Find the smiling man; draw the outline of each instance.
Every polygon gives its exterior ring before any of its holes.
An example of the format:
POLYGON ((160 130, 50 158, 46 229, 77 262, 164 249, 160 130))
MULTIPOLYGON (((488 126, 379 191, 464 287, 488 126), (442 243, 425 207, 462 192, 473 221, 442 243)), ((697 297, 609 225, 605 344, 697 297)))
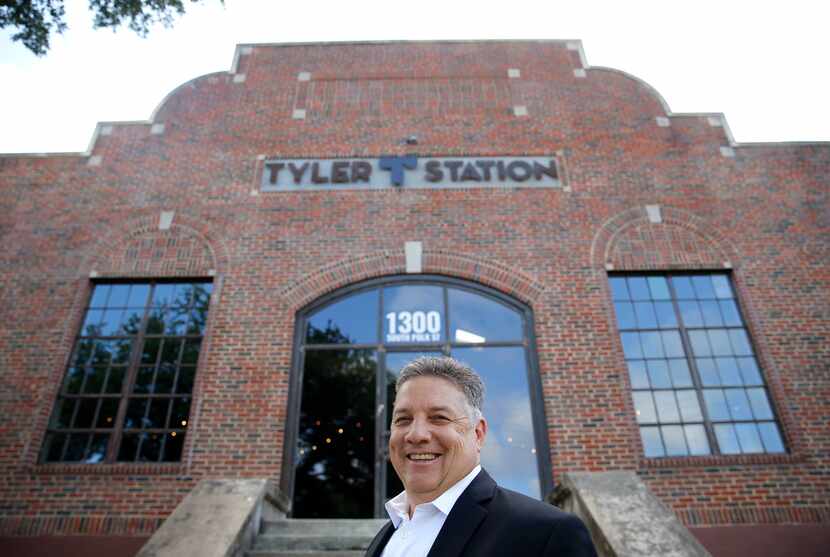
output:
POLYGON ((451 358, 423 357, 412 361, 402 369, 396 385, 396 398, 393 410, 389 451, 392 464, 406 490, 385 504, 391 521, 382 528, 367 550, 366 557, 499 557, 508 555, 559 557, 596 557, 596 552, 585 527, 578 518, 537 500, 499 487, 480 465, 480 453, 487 434, 487 423, 482 413, 484 387, 480 377, 471 369, 451 358))

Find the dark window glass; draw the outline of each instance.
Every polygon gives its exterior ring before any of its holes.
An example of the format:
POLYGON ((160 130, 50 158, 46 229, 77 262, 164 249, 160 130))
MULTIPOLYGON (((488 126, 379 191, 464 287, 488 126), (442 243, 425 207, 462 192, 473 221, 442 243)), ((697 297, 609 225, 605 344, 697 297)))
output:
POLYGON ((609 278, 616 317, 632 390, 632 397, 646 457, 722 454, 780 453, 785 451, 784 443, 727 274, 719 273, 674 275, 617 275, 609 278))
POLYGON ((119 461, 159 462, 179 460, 190 407, 188 395, 192 393, 196 365, 206 322, 212 284, 202 282, 177 283, 103 283, 95 285, 52 416, 41 453, 41 461, 101 463, 119 461), (119 411, 125 417, 119 421, 119 411))

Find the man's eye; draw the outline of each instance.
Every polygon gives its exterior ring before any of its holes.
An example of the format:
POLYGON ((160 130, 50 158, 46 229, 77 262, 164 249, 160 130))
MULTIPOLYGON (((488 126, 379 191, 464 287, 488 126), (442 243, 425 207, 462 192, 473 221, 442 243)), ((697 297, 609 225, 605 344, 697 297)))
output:
POLYGON ((398 417, 393 420, 393 424, 398 426, 405 425, 411 422, 411 418, 407 417, 398 417))
POLYGON ((430 420, 436 423, 446 423, 452 421, 449 417, 441 415, 431 416, 430 420))

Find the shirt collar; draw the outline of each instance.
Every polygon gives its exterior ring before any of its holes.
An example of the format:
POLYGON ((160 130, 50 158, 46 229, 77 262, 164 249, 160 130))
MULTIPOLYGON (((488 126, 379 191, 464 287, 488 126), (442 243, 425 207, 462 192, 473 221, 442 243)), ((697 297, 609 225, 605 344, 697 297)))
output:
MULTIPOLYGON (((476 465, 468 474, 434 500, 423 504, 435 507, 445 515, 449 514, 452 508, 460 496, 475 478, 481 470, 481 465, 476 465)), ((385 503, 385 508, 396 530, 404 518, 408 516, 408 510, 409 506, 405 490, 385 503)))

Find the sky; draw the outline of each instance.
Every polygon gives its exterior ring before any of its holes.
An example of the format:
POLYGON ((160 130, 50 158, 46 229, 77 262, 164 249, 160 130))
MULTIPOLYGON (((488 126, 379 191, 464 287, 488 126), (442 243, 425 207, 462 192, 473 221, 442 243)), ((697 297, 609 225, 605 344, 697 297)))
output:
POLYGON ((541 0, 424 0, 404 2, 366 0, 322 1, 205 0, 187 6, 187 12, 170 27, 156 26, 145 39, 126 28, 94 30, 86 0, 66 0, 68 31, 52 38, 51 50, 39 58, 11 39, 12 29, 0 30, 0 153, 85 152, 98 121, 147 120, 165 95, 177 86, 202 74, 230 70, 236 44, 387 40, 580 39, 589 65, 619 69, 645 80, 662 95, 672 112, 723 112, 738 143, 780 141, 830 141, 830 32, 830 3, 814 0, 765 1, 728 0, 685 2, 655 1, 541 0))

